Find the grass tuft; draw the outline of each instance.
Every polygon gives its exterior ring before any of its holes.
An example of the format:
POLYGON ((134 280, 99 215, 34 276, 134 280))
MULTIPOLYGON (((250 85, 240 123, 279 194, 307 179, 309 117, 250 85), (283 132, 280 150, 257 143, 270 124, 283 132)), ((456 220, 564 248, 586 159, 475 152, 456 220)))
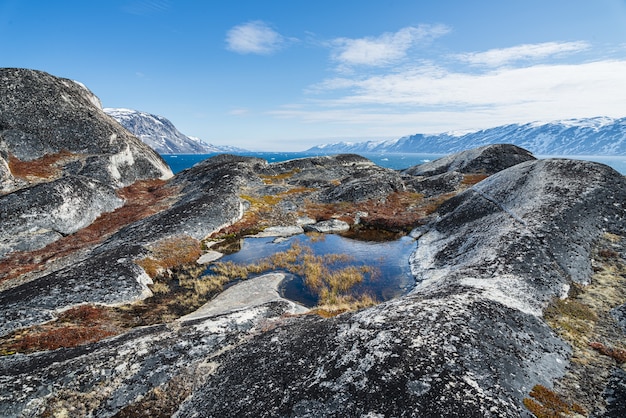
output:
POLYGON ((195 262, 202 254, 201 245, 200 241, 189 236, 181 235, 164 239, 158 242, 150 249, 151 255, 136 261, 136 262, 151 278, 155 278, 158 274, 166 270, 179 266, 195 262))

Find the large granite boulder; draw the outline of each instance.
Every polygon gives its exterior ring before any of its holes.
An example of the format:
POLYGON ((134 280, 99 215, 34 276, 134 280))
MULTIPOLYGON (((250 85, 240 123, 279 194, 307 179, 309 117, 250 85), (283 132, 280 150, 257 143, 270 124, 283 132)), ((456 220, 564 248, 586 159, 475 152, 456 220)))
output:
POLYGON ((159 155, 132 135, 102 110, 99 99, 82 84, 68 79, 59 78, 43 72, 25 69, 3 68, 0 72, 0 152, 5 158, 9 155, 21 161, 33 161, 48 155, 67 153, 66 160, 61 166, 63 173, 87 176, 117 187, 128 185, 140 179, 172 177, 171 170, 159 155))
POLYGON ((520 163, 536 159, 530 152, 526 150, 511 144, 496 144, 470 149, 446 156, 431 162, 427 162, 404 170, 404 173, 415 176, 432 176, 451 171, 456 171, 462 173, 481 173, 490 175, 520 163))
POLYGON ((28 251, 43 247, 90 224, 103 212, 109 212, 121 206, 123 202, 115 190, 141 180, 157 178, 166 179, 172 176, 171 170, 158 154, 138 140, 102 111, 99 101, 87 88, 76 82, 33 70, 5 68, 0 70, 0 194, 0 256, 16 251, 28 251))

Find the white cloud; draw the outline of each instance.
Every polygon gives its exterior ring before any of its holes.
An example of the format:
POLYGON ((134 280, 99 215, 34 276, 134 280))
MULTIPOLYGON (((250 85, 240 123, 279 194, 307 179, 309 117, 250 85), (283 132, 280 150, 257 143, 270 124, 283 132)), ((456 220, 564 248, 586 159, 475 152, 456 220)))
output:
POLYGON ((424 43, 449 32, 449 28, 443 25, 420 25, 417 27, 406 27, 394 33, 385 33, 377 37, 369 37, 357 39, 343 38, 338 38, 332 41, 332 45, 334 49, 332 55, 333 59, 344 65, 385 66, 396 62, 406 56, 409 49, 420 42, 424 43))
POLYGON ((232 51, 242 54, 259 54, 264 55, 273 53, 282 47, 286 40, 285 38, 262 21, 254 21, 235 26, 228 31, 226 38, 227 48, 232 51))
POLYGON ((419 132, 430 133, 461 129, 480 129, 507 123, 541 121, 579 117, 606 116, 623 117, 626 100, 626 60, 605 60, 577 64, 537 65, 520 68, 502 68, 483 72, 479 74, 449 70, 439 67, 425 67, 360 78, 342 77, 328 80, 315 86, 319 95, 303 108, 282 109, 273 113, 278 116, 300 119, 305 122, 330 123, 337 125, 358 125, 366 130, 368 135, 400 135, 419 132))
POLYGON ((577 42, 549 42, 534 44, 526 44, 508 48, 494 49, 482 52, 475 52, 460 54, 454 56, 458 59, 473 65, 481 65, 493 67, 497 67, 521 60, 534 60, 546 58, 553 56, 561 55, 580 52, 590 48, 590 44, 582 40, 577 42))

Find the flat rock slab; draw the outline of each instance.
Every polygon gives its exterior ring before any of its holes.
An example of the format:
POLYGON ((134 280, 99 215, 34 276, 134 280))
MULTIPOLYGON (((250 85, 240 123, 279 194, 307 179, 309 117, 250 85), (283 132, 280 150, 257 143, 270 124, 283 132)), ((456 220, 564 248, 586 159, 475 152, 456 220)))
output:
POLYGON ((329 233, 344 232, 350 230, 350 225, 343 221, 335 219, 330 219, 332 220, 321 221, 311 225, 304 225, 304 231, 323 233, 329 233))
POLYGON ((224 254, 220 252, 211 250, 202 255, 196 262, 198 264, 208 264, 221 258, 224 254))
POLYGON ((272 237, 287 237, 304 233, 304 229, 300 226, 295 225, 293 226, 283 226, 269 227, 262 231, 254 235, 249 236, 251 237, 257 238, 272 237))
POLYGON ((278 286, 286 276, 281 273, 270 273, 248 280, 244 281, 229 288, 191 314, 181 317, 178 321, 186 321, 222 315, 236 311, 259 306, 270 302, 279 301, 286 301, 293 305, 292 310, 293 313, 303 313, 308 311, 308 308, 285 299, 280 296, 278 292, 278 286))

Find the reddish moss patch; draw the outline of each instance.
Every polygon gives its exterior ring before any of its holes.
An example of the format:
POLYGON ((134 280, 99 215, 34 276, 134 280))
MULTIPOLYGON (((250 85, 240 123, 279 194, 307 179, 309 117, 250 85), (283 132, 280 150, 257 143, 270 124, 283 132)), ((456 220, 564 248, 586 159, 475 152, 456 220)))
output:
POLYGON ((60 315, 58 319, 50 323, 15 332, 5 337, 0 345, 0 353, 9 354, 16 353, 30 353, 38 351, 53 350, 60 348, 69 348, 98 341, 107 337, 119 334, 123 330, 114 324, 111 308, 89 305, 84 305, 67 310, 60 315))
POLYGON ((608 347, 600 342, 590 342, 589 346, 599 352, 599 353, 615 359, 619 364, 626 363, 626 350, 619 348, 608 347))
POLYGON ((471 186, 478 183, 488 177, 489 177, 487 174, 475 173, 471 174, 464 174, 462 179, 461 184, 467 186, 471 186))
POLYGON ((62 163, 80 156, 65 150, 64 150, 58 153, 46 155, 38 159, 30 161, 24 161, 20 160, 13 155, 9 155, 8 163, 11 173, 16 177, 28 180, 47 179, 51 179, 60 175, 62 163))
POLYGON ((17 252, 9 254, 0 265, 0 282, 12 279, 29 272, 35 271, 45 266, 47 262, 69 255, 87 246, 99 243, 123 227, 165 209, 170 206, 171 199, 179 192, 176 188, 167 187, 164 180, 141 180, 118 191, 118 195, 126 201, 124 205, 114 211, 101 214, 93 223, 71 235, 62 238, 41 249, 29 252, 17 252))
POLYGON ((336 218, 353 224, 358 213, 367 213, 359 219, 364 226, 394 231, 408 230, 424 222, 427 217, 436 211, 443 202, 455 194, 447 194, 425 199, 422 194, 411 192, 393 192, 383 199, 374 199, 358 203, 346 202, 324 204, 307 202, 303 211, 308 216, 318 221, 336 218))
POLYGON ((523 400, 524 404, 529 411, 539 418, 559 418, 565 416, 570 416, 575 413, 585 415, 586 411, 579 405, 575 403, 570 403, 563 400, 558 394, 542 385, 535 385, 529 395, 530 397, 523 400))

